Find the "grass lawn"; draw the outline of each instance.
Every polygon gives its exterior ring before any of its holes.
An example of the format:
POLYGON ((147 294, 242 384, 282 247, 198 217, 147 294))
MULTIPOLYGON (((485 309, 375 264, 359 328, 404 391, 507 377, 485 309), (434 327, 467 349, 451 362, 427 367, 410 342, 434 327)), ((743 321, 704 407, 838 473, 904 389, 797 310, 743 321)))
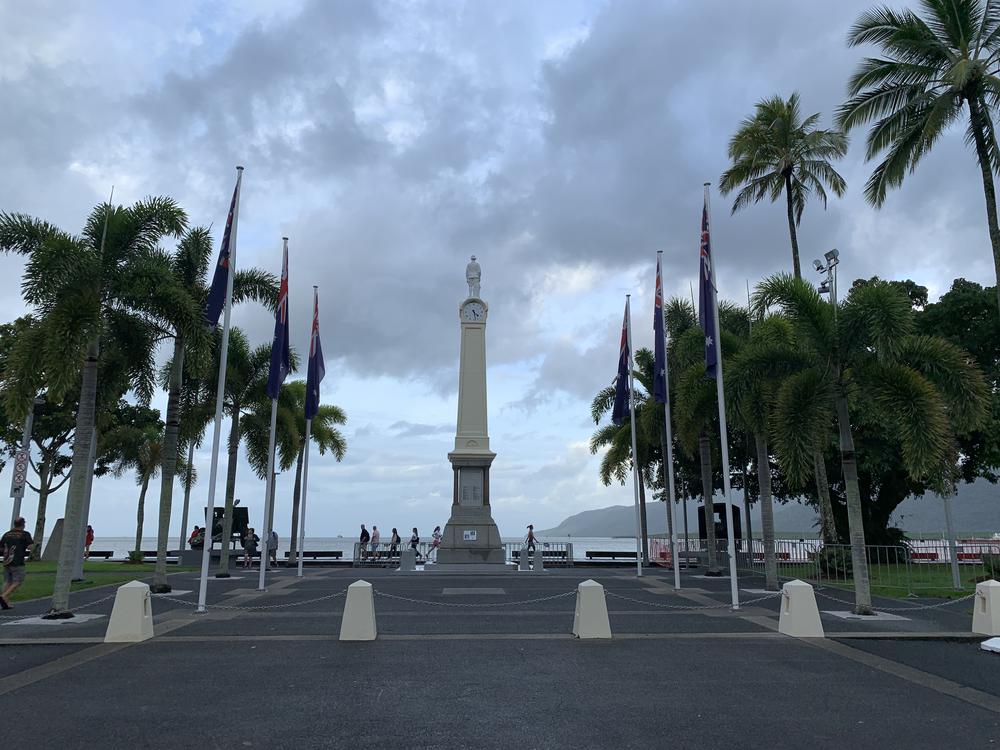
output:
MULTIPOLYGON (((119 562, 95 562, 84 564, 84 580, 72 583, 71 592, 111 584, 118 584, 137 579, 141 580, 152 575, 155 567, 153 563, 134 564, 119 562)), ((15 602, 52 596, 57 564, 53 562, 41 561, 28 562, 26 581, 12 594, 11 601, 15 602)), ((195 570, 195 568, 184 568, 172 565, 167 568, 169 573, 195 570)))

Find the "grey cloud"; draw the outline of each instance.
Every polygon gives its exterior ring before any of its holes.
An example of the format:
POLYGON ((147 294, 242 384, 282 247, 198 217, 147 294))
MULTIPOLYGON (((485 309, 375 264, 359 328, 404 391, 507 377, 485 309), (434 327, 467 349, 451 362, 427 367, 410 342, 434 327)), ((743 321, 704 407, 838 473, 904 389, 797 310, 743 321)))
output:
POLYGON ((395 431, 394 437, 403 438, 432 436, 453 433, 454 429, 454 424, 432 424, 416 423, 400 420, 389 426, 389 429, 395 431))

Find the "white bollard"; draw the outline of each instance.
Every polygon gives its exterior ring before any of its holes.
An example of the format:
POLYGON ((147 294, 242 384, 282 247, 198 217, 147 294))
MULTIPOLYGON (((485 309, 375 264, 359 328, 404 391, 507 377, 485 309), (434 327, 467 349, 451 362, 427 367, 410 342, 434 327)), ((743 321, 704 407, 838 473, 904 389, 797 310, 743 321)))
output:
POLYGON ((397 571, 404 572, 414 572, 416 569, 416 551, 411 548, 402 550, 400 554, 400 565, 397 571))
POLYGON ((972 632, 976 634, 991 636, 1000 636, 1000 582, 993 580, 988 580, 977 584, 974 600, 974 610, 972 632))
POLYGON ((533 572, 544 572, 543 554, 543 550, 541 547, 537 547, 534 551, 533 562, 533 572))
POLYGON ((604 586, 591 579, 578 584, 574 619, 573 634, 580 639, 610 639, 612 636, 606 603, 604 586))
POLYGON ((820 618, 813 588, 811 585, 800 580, 794 580, 784 584, 780 603, 779 632, 783 634, 799 638, 824 638, 825 634, 820 618))
POLYGON ((364 641, 375 640, 377 635, 372 584, 362 579, 348 586, 339 639, 343 641, 364 641))
POLYGON ((131 581, 118 588, 111 616, 104 640, 108 643, 120 643, 139 642, 152 638, 154 634, 151 607, 150 589, 146 583, 131 581))
POLYGON ((529 556, 525 548, 521 548, 519 552, 518 565, 518 571, 530 571, 529 560, 529 556))

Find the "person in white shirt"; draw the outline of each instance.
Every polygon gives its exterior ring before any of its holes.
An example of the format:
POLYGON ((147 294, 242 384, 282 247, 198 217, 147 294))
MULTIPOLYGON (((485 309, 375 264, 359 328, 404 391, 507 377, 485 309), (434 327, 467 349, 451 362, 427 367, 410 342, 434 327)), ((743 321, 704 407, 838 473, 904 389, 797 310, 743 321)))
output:
POLYGON ((380 539, 380 533, 377 526, 373 525, 371 536, 371 543, 372 557, 377 559, 377 553, 379 545, 380 539))

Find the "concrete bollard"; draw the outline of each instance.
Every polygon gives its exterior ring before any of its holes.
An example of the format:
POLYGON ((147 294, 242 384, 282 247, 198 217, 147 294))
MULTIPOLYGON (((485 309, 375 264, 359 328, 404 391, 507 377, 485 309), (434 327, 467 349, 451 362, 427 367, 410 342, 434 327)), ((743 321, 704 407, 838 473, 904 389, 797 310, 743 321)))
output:
POLYGON ((821 638, 825 637, 812 585, 799 580, 794 580, 784 584, 780 603, 779 632, 783 634, 799 638, 821 638))
POLYGON ((534 550, 533 561, 533 572, 544 572, 543 550, 540 546, 534 550))
POLYGON ((604 587, 595 581, 590 579, 578 584, 574 618, 573 635, 581 639, 610 639, 612 636, 606 603, 604 587))
POLYGON ((104 640, 108 643, 120 643, 139 642, 152 638, 154 634, 151 607, 150 589, 146 583, 131 581, 118 588, 111 616, 104 640))
POLYGON ((348 587, 343 614, 339 641, 362 641, 375 640, 377 635, 372 584, 360 579, 348 587))
POLYGON ((525 548, 523 548, 519 551, 518 568, 519 571, 530 571, 529 560, 529 556, 525 548))
POLYGON ((411 548, 402 550, 400 554, 400 565, 397 571, 406 572, 414 572, 416 569, 416 551, 411 548))
POLYGON ((974 600, 974 611, 972 627, 972 633, 989 636, 1000 636, 1000 582, 993 580, 988 580, 977 584, 974 600))

